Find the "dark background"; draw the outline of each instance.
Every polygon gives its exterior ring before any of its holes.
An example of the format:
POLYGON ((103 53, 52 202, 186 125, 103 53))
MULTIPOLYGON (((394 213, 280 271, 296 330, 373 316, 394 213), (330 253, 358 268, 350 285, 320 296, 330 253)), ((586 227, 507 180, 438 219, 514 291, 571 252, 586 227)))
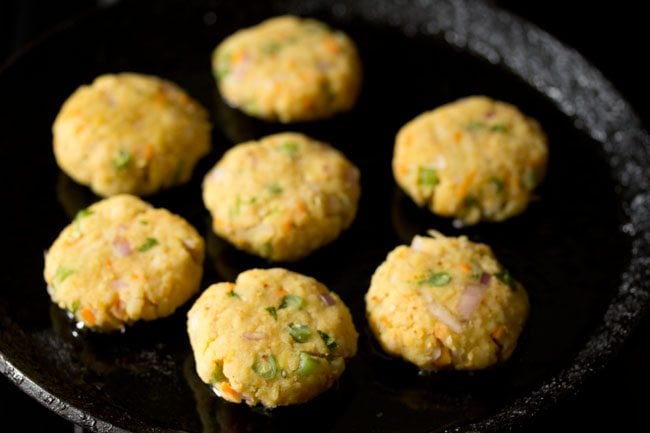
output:
MULTIPOLYGON (((646 82, 650 74, 650 68, 646 59, 648 37, 647 18, 632 1, 607 2, 572 2, 556 0, 539 1, 495 0, 494 3, 537 24, 565 43, 577 49, 609 78, 640 115, 646 127, 650 124, 650 87, 646 82)), ((534 432, 559 431, 609 431, 650 432, 650 421, 645 415, 650 408, 650 321, 647 317, 624 349, 602 375, 588 383, 581 393, 538 420, 527 431, 534 432)), ((116 2, 113 0, 70 0, 66 1, 0 0, 0 65, 32 42, 47 35, 49 30, 67 21, 77 19, 95 8, 116 2)), ((73 433, 73 425, 54 414, 24 394, 4 377, 0 377, 0 432, 23 431, 28 432, 73 433)))

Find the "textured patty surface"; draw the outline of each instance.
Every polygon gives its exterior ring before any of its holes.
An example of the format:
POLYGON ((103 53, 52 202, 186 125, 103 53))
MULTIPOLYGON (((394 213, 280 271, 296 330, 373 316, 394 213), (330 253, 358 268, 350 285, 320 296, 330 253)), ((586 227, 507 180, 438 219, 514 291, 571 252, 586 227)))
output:
POLYGON ((211 212, 214 231, 242 250, 273 260, 295 260, 307 255, 319 247, 334 240, 354 219, 360 194, 359 170, 338 151, 330 146, 298 133, 282 133, 238 145, 229 150, 206 176, 203 186, 203 197, 205 205, 211 212))
POLYGON ((139 195, 149 195, 161 189, 187 182, 198 160, 208 152, 210 147, 210 125, 207 112, 175 84, 156 77, 130 73, 99 76, 91 85, 80 86, 64 103, 53 125, 53 144, 56 160, 61 169, 78 182, 89 186, 97 195, 108 196, 123 193, 139 195))
POLYGON ((205 382, 211 384, 217 394, 228 401, 253 405, 260 403, 267 407, 300 403, 307 401, 329 388, 345 369, 345 359, 355 355, 357 344, 357 334, 350 313, 339 297, 313 278, 278 268, 249 270, 239 275, 235 283, 217 283, 205 290, 188 313, 188 331, 195 358, 198 375, 205 382))
POLYGON ((396 138, 393 162, 393 172, 398 185, 419 205, 429 208, 432 212, 443 216, 456 218, 458 224, 475 224, 481 220, 500 221, 522 212, 528 205, 534 189, 541 181, 545 175, 548 156, 547 139, 537 122, 525 116, 515 106, 487 98, 475 96, 459 100, 422 114, 402 127, 396 138))
POLYGON ((213 56, 213 67, 218 86, 225 101, 250 115, 270 120, 277 120, 284 123, 325 118, 337 112, 349 110, 355 103, 361 83, 361 65, 354 43, 342 32, 333 30, 319 21, 291 16, 283 16, 267 20, 255 26, 238 31, 223 41, 215 50, 213 56))
POLYGON ((403 245, 394 249, 374 273, 366 298, 367 316, 372 331, 386 352, 401 357, 425 370, 449 369, 472 370, 484 368, 507 359, 511 356, 527 316, 529 307, 526 291, 496 259, 488 245, 470 242, 466 237, 451 238, 434 233, 435 238, 416 236, 410 246, 403 245))
POLYGON ((118 195, 101 201, 79 212, 73 222, 63 230, 46 254, 44 275, 52 301, 74 315, 77 320, 93 330, 109 331, 120 329, 138 320, 152 320, 172 314, 176 308, 184 303, 198 290, 203 270, 204 242, 194 228, 182 218, 164 209, 156 209, 134 196, 118 195))

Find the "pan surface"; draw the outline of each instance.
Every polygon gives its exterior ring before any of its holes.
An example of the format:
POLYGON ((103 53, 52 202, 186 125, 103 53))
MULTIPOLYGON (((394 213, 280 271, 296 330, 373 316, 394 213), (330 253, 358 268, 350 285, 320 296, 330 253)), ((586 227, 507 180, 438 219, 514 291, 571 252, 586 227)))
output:
POLYGON ((302 431, 347 432, 495 431, 519 426, 577 389, 606 364, 648 309, 650 286, 650 139, 626 101, 581 56, 526 22, 481 2, 447 1, 257 1, 129 2, 89 17, 48 37, 0 73, 1 153, 2 158, 4 269, 0 276, 0 369, 20 387, 52 410, 93 431, 186 432, 302 431), (360 336, 359 351, 334 389, 305 405, 266 411, 230 404, 216 398, 197 377, 185 330, 186 306, 167 319, 134 326, 121 335, 77 335, 64 313, 50 303, 42 278, 43 252, 78 210, 99 199, 58 171, 52 154, 50 127, 62 102, 79 85, 102 73, 128 70, 158 75, 175 81, 211 110, 215 124, 212 153, 200 164, 191 183, 147 199, 186 217, 206 238, 208 248, 203 285, 233 278, 244 269, 271 265, 237 251, 211 234, 209 216, 200 199, 200 181, 207 170, 233 143, 286 129, 298 130, 334 144, 362 169, 362 198, 356 222, 337 241, 288 268, 314 276, 338 293, 351 308, 360 336), (363 298, 371 276, 389 250, 432 227, 448 235, 462 234, 492 245, 499 258, 529 290, 532 314, 511 361, 486 372, 422 374, 402 361, 388 358, 378 349, 365 322, 363 298), (395 185, 389 168, 394 136, 401 125, 421 112, 470 94, 483 94, 514 103, 541 122, 549 135, 551 156, 548 174, 536 200, 524 214, 503 223, 461 229, 416 207, 395 185), (321 122, 280 127, 251 119, 226 106, 218 97, 210 71, 210 52, 219 41, 237 29, 286 12, 316 17, 346 31, 358 44, 364 65, 365 83, 359 103, 352 112, 321 122))

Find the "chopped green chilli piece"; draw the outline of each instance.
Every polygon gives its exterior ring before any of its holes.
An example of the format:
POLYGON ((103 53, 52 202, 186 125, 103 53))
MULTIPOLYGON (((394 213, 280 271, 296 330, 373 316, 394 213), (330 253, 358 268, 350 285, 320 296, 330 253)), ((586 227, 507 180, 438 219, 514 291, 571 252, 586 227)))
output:
POLYGON ((291 156, 295 156, 298 153, 299 147, 297 143, 292 141, 287 141, 282 143, 279 147, 279 149, 285 152, 291 156))
POLYGON ((469 194, 464 198, 463 203, 464 207, 469 208, 478 205, 478 201, 476 197, 473 195, 469 194))
POLYGON ((472 132, 480 130, 484 128, 485 128, 486 125, 484 123, 476 121, 468 123, 465 127, 465 129, 472 132))
POLYGON ((277 319, 277 311, 275 307, 271 306, 267 307, 265 309, 276 321, 277 319))
POLYGON ((77 222, 84 218, 85 218, 93 214, 94 212, 86 208, 78 211, 75 216, 74 221, 77 222))
POLYGON ((261 377, 267 380, 271 380, 276 376, 277 370, 277 363, 275 357, 271 353, 267 354, 257 354, 255 361, 251 367, 254 372, 261 377))
POLYGON ((495 124, 490 127, 490 131, 495 132, 505 133, 508 132, 508 128, 506 125, 502 124, 495 124))
POLYGON ((290 323, 288 327, 289 327, 289 332, 294 341, 299 343, 303 343, 307 341, 311 338, 311 331, 307 325, 305 325, 290 323))
POLYGON ((113 167, 117 170, 122 170, 126 168, 130 165, 131 161, 131 154, 127 151, 121 148, 116 154, 113 159, 113 167))
POLYGON ((266 242, 261 246, 263 258, 264 257, 269 258, 271 258, 273 254, 273 247, 271 243, 269 242, 266 242))
POLYGON ((446 285, 453 279, 450 274, 446 272, 435 272, 437 273, 432 273, 418 282, 421 285, 430 285, 438 287, 446 285))
POLYGON ((418 184, 424 186, 428 186, 433 187, 439 183, 439 179, 436 170, 432 168, 420 167, 418 173, 418 184))
POLYGON ((262 51, 266 54, 274 54, 278 52, 280 50, 281 46, 278 42, 272 41, 268 42, 262 46, 262 51))
POLYGON ((494 275, 505 284, 509 286, 510 288, 514 289, 515 287, 515 282, 511 275, 507 269, 504 269, 494 275))
POLYGON ((279 185, 274 183, 267 186, 267 191, 272 194, 275 195, 281 194, 283 192, 283 188, 279 185))
POLYGON ((217 63, 217 67, 215 73, 215 78, 219 81, 225 78, 230 72, 230 56, 227 54, 222 54, 218 56, 217 63))
POLYGON ((75 314, 78 310, 80 306, 80 301, 78 300, 74 300, 71 305, 70 312, 71 310, 71 313, 75 314))
POLYGON ((73 221, 74 225, 74 235, 77 236, 81 235, 81 220, 93 214, 93 211, 92 211, 88 209, 82 209, 77 212, 73 221))
POLYGON ((522 185, 528 190, 531 190, 535 188, 538 182, 538 180, 534 170, 530 169, 527 169, 523 174, 521 180, 522 185))
POLYGON ((235 297, 239 298, 240 297, 234 290, 231 290, 226 294, 230 297, 235 297))
POLYGON ((294 295, 284 295, 278 308, 279 309, 283 309, 288 307, 291 306, 297 309, 302 309, 303 305, 303 301, 301 297, 294 295))
POLYGON ((210 382, 211 384, 215 384, 221 382, 226 381, 227 379, 223 372, 223 367, 221 364, 217 364, 215 369, 211 377, 210 382))
POLYGON ((334 352, 338 347, 338 345, 335 340, 326 333, 319 330, 318 332, 321 338, 329 351, 330 352, 334 352))
POLYGON ((138 251, 143 252, 145 252, 158 245, 159 243, 156 238, 149 237, 138 247, 138 251))
POLYGON ((67 279, 70 275, 74 273, 74 270, 70 268, 60 265, 55 272, 54 279, 54 285, 57 285, 63 283, 63 281, 67 279))
POLYGON ((300 352, 299 359, 299 366, 297 370, 298 374, 302 376, 308 376, 314 373, 318 368, 320 363, 317 358, 305 352, 300 352))
POLYGON ((495 188, 497 193, 503 193, 505 188, 504 182, 502 180, 495 176, 494 176, 490 178, 490 182, 494 187, 495 188))

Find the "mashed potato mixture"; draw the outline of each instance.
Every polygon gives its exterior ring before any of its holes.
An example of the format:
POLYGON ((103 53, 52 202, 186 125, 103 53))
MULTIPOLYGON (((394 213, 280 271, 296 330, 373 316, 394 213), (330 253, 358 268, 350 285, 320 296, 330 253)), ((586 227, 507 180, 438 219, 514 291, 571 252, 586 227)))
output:
POLYGON ((210 144, 210 126, 207 111, 173 83, 156 77, 130 73, 99 76, 91 85, 80 86, 64 103, 53 125, 53 147, 56 160, 61 169, 79 183, 89 186, 97 195, 108 196, 123 193, 139 195, 150 195, 162 189, 187 182, 198 160, 209 152, 210 144))
POLYGON ((361 83, 361 65, 355 45, 344 33, 332 29, 319 21, 291 16, 283 16, 267 20, 255 26, 238 31, 223 41, 215 50, 213 56, 213 69, 222 96, 226 102, 252 116, 285 123, 326 118, 338 112, 349 110, 355 104, 361 83))
POLYGON ((188 331, 195 358, 198 375, 205 382, 211 385, 219 396, 229 401, 251 405, 261 404, 268 407, 301 403, 311 399, 329 388, 345 369, 345 360, 355 355, 358 337, 349 311, 338 296, 313 278, 278 268, 264 270, 255 269, 240 273, 235 283, 217 283, 205 290, 188 313, 188 331))
POLYGON ((536 187, 545 175, 548 156, 547 139, 537 122, 525 116, 514 106, 484 97, 475 96, 459 100, 422 114, 402 127, 396 138, 393 162, 393 172, 398 185, 420 206, 427 207, 435 214, 455 218, 458 224, 470 225, 482 221, 500 221, 520 213, 526 208, 536 187))
POLYGON ((90 329, 102 331, 122 330, 128 325, 139 320, 152 320, 169 315, 198 291, 203 269, 204 242, 193 227, 182 218, 163 209, 156 209, 134 196, 120 195, 101 201, 79 212, 73 222, 64 229, 46 254, 44 275, 52 301, 73 315, 75 319, 90 329))
POLYGON ((360 193, 359 170, 333 147, 298 133, 282 133, 238 145, 230 149, 206 176, 203 186, 203 201, 212 214, 212 223, 214 231, 242 250, 276 261, 299 259, 337 238, 341 232, 351 224, 355 216, 360 193))
POLYGON ((527 316, 529 307, 526 291, 496 259, 488 245, 470 242, 466 237, 445 237, 433 231, 433 237, 415 236, 410 246, 403 245, 394 249, 374 273, 366 298, 367 316, 372 331, 385 351, 403 358, 424 370, 448 369, 471 370, 481 369, 506 360, 511 356, 527 316))

